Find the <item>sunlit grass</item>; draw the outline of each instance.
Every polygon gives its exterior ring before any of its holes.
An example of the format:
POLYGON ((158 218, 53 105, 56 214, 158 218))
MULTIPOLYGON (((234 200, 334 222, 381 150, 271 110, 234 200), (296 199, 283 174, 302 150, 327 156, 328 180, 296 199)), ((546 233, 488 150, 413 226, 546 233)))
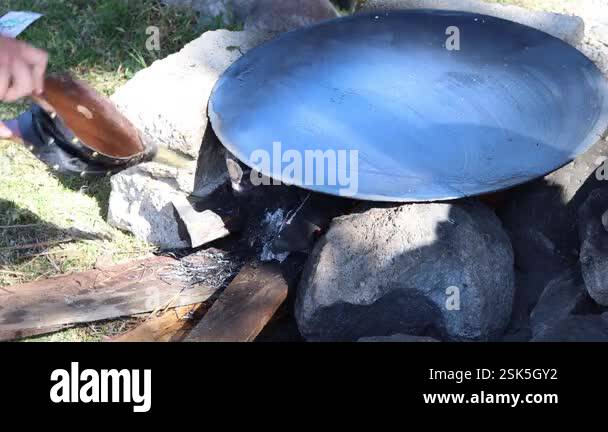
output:
MULTIPOLYGON (((153 250, 151 246, 108 225, 106 221, 110 184, 107 178, 89 181, 76 178, 56 176, 20 145, 0 140, 0 286, 32 281, 60 274, 91 269, 99 259, 116 262, 136 258, 153 250)), ((109 95, 141 69, 155 61, 181 49, 184 45, 209 28, 200 28, 198 17, 189 10, 163 7, 155 0, 3 0, 1 11, 26 10, 42 13, 43 17, 22 34, 19 38, 49 51, 49 73, 69 72, 88 82, 101 93, 109 95), (160 31, 160 51, 146 50, 147 26, 156 26, 160 31)), ((122 322, 101 326, 91 325, 57 333, 42 340, 101 340, 104 330, 121 328, 122 322)), ((13 118, 27 108, 25 104, 0 104, 0 119, 13 118)), ((223 27, 221 19, 210 26, 223 27)))

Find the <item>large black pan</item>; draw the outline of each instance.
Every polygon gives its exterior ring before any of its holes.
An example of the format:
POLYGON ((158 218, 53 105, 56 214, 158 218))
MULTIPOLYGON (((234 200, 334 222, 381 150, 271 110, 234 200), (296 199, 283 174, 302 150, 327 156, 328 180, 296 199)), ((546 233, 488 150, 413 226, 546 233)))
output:
MULTIPOLYGON (((576 49, 543 32, 512 22, 479 14, 424 10, 359 15, 338 19, 286 34, 247 53, 224 73, 213 92, 209 108, 212 126, 225 146, 245 163, 274 178, 320 192, 383 201, 428 201, 450 199, 498 191, 537 178, 561 167, 596 143, 608 124, 608 84, 595 65, 576 49), (331 176, 332 154, 326 153, 325 173, 315 164, 311 178, 297 171, 298 153, 304 161, 306 150, 358 153, 357 164, 338 165, 343 178, 331 176), (446 42, 456 27, 460 33, 460 50, 446 50, 446 42), (269 154, 274 163, 268 164, 262 154, 269 154)), ((303 162, 302 170, 312 169, 303 162)))

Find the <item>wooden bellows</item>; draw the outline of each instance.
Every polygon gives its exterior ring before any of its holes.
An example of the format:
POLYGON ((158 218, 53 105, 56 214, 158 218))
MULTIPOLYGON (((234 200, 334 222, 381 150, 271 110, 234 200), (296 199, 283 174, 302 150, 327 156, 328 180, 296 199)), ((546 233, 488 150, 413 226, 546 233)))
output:
POLYGON ((122 115, 114 105, 106 98, 98 93, 86 83, 75 79, 68 75, 48 76, 45 80, 45 89, 43 94, 38 98, 38 102, 47 110, 52 109, 61 119, 67 128, 85 145, 95 151, 107 156, 119 158, 127 158, 144 153, 145 149, 136 129, 130 121, 122 115))

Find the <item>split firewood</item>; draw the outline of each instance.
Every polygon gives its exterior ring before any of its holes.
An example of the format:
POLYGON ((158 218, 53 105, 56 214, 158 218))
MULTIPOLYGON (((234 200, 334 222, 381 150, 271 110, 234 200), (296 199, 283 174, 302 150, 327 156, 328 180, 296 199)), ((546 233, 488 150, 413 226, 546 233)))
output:
POLYGON ((218 266, 227 268, 232 267, 223 261, 220 265, 216 256, 207 252, 190 256, 180 261, 170 257, 156 256, 102 269, 97 269, 3 288, 0 292, 0 340, 7 340, 44 333, 68 325, 161 311, 171 307, 178 307, 201 303, 209 299, 225 282, 221 278, 227 277, 230 269, 218 270, 218 266))
POLYGON ((219 297, 204 317, 192 330, 185 340, 193 342, 251 342, 256 338, 286 299, 288 292, 288 285, 283 276, 279 264, 268 264, 254 263, 245 266, 228 287, 219 297))
POLYGON ((109 342, 178 342, 184 339, 188 333, 202 317, 209 308, 207 304, 197 304, 189 306, 180 307, 168 310, 160 315, 156 315, 147 320, 133 329, 121 335, 109 339, 109 342))

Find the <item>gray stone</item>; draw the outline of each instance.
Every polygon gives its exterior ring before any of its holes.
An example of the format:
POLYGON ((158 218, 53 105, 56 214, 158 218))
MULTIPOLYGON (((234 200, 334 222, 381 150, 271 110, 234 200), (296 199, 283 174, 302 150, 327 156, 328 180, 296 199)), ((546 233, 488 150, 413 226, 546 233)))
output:
POLYGON ((108 222, 115 227, 131 232, 138 238, 158 246, 164 249, 176 249, 189 247, 189 242, 186 238, 182 238, 179 233, 177 220, 172 202, 180 197, 186 197, 194 181, 194 165, 191 170, 172 168, 158 163, 150 162, 131 168, 112 177, 111 182, 112 190, 109 203, 108 222))
POLYGON ((499 216, 511 237, 515 253, 516 266, 528 275, 536 276, 543 275, 546 282, 554 277, 556 269, 568 268, 578 263, 580 246, 578 223, 578 211, 593 190, 603 186, 604 181, 598 179, 596 172, 608 154, 608 143, 600 139, 592 148, 572 162, 544 178, 504 193, 505 206, 499 210, 499 216))
POLYGON ((245 29, 249 30, 276 33, 284 32, 311 25, 317 22, 338 17, 339 13, 329 0, 309 0, 305 1, 297 0, 257 0, 251 9, 245 23, 245 29))
POLYGON ((472 12, 505 19, 536 28, 561 39, 573 45, 577 45, 582 41, 584 34, 584 24, 582 19, 578 17, 528 9, 517 6, 490 3, 479 0, 367 0, 360 5, 358 10, 362 12, 391 10, 392 9, 439 9, 472 12))
POLYGON ((585 286, 581 274, 580 269, 577 267, 567 271, 550 282, 545 288, 536 306, 532 312, 530 318, 532 330, 534 336, 539 335, 562 320, 574 314, 579 308, 583 308, 585 303, 590 302, 586 292, 585 286))
MULTIPOLYGON (((514 252, 516 272, 515 295, 512 318, 504 340, 513 341, 527 341, 533 337, 530 321, 530 315, 548 283, 558 274, 562 273, 563 269, 573 265, 573 260, 569 261, 560 255, 553 242, 544 233, 533 227, 525 225, 518 225, 510 224, 507 231, 510 237, 514 252)), ((546 218, 545 214, 534 215, 526 214, 525 218, 546 218)))
POLYGON ((244 20, 249 13, 252 6, 257 0, 163 0, 164 4, 172 6, 185 7, 189 8, 199 13, 202 22, 210 22, 219 17, 225 22, 230 24, 244 20))
POLYGON ((388 343, 388 342, 392 343, 413 342, 411 343, 428 342, 441 342, 438 340, 433 338, 420 336, 415 336, 400 334, 396 334, 389 336, 381 336, 360 338, 357 342, 367 342, 388 343))
POLYGON ((186 45, 181 51, 155 62, 149 67, 139 72, 112 96, 112 100, 121 111, 139 130, 144 141, 180 152, 194 158, 198 157, 208 123, 207 106, 211 92, 220 75, 245 52, 265 40, 264 35, 245 32, 235 32, 224 30, 205 32, 202 36, 186 45))
MULTIPOLYGON (((218 17, 222 18, 225 23, 232 24, 240 22, 245 22, 245 29, 266 32, 279 33, 310 25, 322 20, 334 18, 340 15, 330 0, 195 0, 164 0, 165 4, 176 6, 188 7, 198 12, 202 22, 209 22, 218 17)), ((347 6, 352 7, 352 2, 342 2, 347 6)))
MULTIPOLYGON (((537 303, 551 275, 547 273, 526 273, 516 269, 515 276, 515 292, 511 320, 502 340, 512 342, 528 342, 533 336, 530 321, 530 315, 537 303)), ((517 263, 517 255, 515 255, 515 267, 518 268, 517 263)))
POLYGON ((499 211, 499 215, 511 238, 515 254, 515 262, 518 272, 513 320, 508 331, 520 341, 532 336, 529 321, 530 312, 534 307, 544 286, 565 269, 578 265, 581 241, 579 239, 578 224, 578 211, 591 192, 603 184, 595 175, 599 165, 608 153, 608 144, 601 139, 597 144, 576 160, 544 178, 505 193, 504 198, 506 205, 499 211))
POLYGON ((216 240, 226 237, 231 233, 222 217, 214 211, 210 209, 198 211, 186 197, 179 195, 173 199, 172 203, 176 211, 178 216, 185 226, 190 241, 189 246, 193 248, 197 248, 216 240))
POLYGON ((581 243, 580 258, 584 280, 590 296, 600 305, 608 306, 608 234, 602 222, 602 217, 608 207, 608 186, 591 191, 588 198, 579 210, 579 230, 581 243))
POLYGON ((557 271, 564 268, 565 262, 558 254, 554 243, 542 232, 532 227, 526 226, 518 226, 509 232, 516 259, 518 269, 527 272, 531 272, 537 270, 542 267, 543 272, 550 271, 557 271))
MULTIPOLYGON (((223 165, 223 150, 216 150, 216 145, 205 145, 201 153, 200 163, 191 160, 187 166, 177 167, 157 161, 138 165, 112 177, 108 216, 109 223, 121 229, 131 232, 138 238, 166 249, 178 249, 192 246, 189 236, 179 231, 179 214, 174 208, 188 208, 180 205, 186 202, 188 196, 206 197, 227 181, 227 174, 220 169, 223 165)), ((207 224, 204 228, 208 232, 208 236, 200 236, 200 227, 197 245, 205 239, 211 242, 227 234, 216 224, 213 228, 207 224)), ((171 152, 163 151, 162 161, 168 162, 166 155, 171 156, 171 152)))
POLYGON ((113 177, 109 209, 109 222, 113 225, 133 233, 139 238, 164 248, 178 248, 187 247, 188 243, 179 233, 178 222, 172 202, 193 195, 204 198, 225 182, 228 178, 224 161, 224 150, 208 125, 207 106, 212 89, 222 72, 246 51, 266 40, 267 36, 260 33, 238 32, 219 30, 206 33, 184 47, 181 51, 155 63, 140 72, 112 96, 113 101, 123 113, 138 129, 143 140, 162 149, 167 148, 192 160, 192 166, 186 169, 174 168, 169 160, 167 166, 157 163, 145 164, 125 171, 113 177))
POLYGON ((495 214, 488 208, 474 201, 464 201, 453 204, 417 204, 375 209, 335 219, 326 235, 318 242, 308 261, 299 287, 296 305, 296 318, 302 335, 310 341, 354 341, 367 336, 402 334, 433 336, 453 340, 492 340, 500 337, 508 324, 512 308, 514 284, 513 254, 509 240, 495 214))
POLYGON ((226 160, 228 153, 217 137, 209 123, 208 123, 203 139, 198 159, 194 185, 192 195, 199 198, 204 198, 208 196, 229 180, 229 173, 226 164, 226 160))
POLYGON ((576 1, 568 0, 554 0, 550 2, 545 2, 540 5, 548 7, 555 12, 576 15, 582 18, 585 24, 585 35, 583 39, 577 46, 584 54, 595 62, 605 75, 608 75, 608 46, 606 42, 608 39, 608 2, 605 0, 580 0, 576 1))
POLYGON ((532 342, 608 342, 608 312, 601 315, 585 315, 571 316, 562 320, 547 328, 534 338, 532 342))
POLYGON ((586 35, 583 41, 577 46, 581 51, 594 62, 603 73, 608 77, 608 46, 606 42, 608 39, 608 24, 603 24, 592 28, 586 35))

